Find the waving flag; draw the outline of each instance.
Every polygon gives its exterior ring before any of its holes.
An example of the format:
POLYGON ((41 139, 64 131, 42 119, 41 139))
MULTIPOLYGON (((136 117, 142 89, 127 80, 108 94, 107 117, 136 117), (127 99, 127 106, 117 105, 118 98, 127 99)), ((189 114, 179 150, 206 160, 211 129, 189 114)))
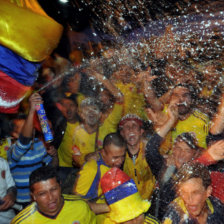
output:
POLYGON ((14 113, 17 111, 19 104, 25 96, 26 92, 30 89, 37 77, 37 71, 40 66, 40 63, 56 48, 62 33, 63 27, 46 14, 36 0, 0 0, 0 7, 1 20, 0 27, 0 112, 7 113, 14 113))

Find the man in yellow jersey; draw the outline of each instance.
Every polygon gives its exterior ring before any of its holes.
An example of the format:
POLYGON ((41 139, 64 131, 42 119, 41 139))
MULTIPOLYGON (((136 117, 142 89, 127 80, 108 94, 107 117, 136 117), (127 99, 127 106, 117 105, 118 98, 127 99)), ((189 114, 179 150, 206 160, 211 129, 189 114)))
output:
MULTIPOLYGON (((193 101, 196 96, 195 90, 193 86, 186 84, 179 84, 175 86, 172 92, 169 104, 178 105, 178 120, 175 125, 171 132, 167 134, 166 140, 161 147, 163 149, 162 151, 168 152, 171 148, 177 136, 185 132, 190 132, 194 133, 200 147, 206 148, 206 137, 208 134, 210 122, 208 116, 195 108, 193 102, 193 101)), ((161 102, 155 97, 150 99, 146 98, 150 101, 154 101, 154 106, 152 110, 149 110, 149 115, 154 112, 158 118, 162 118, 156 120, 160 120, 166 118, 167 110, 167 105, 163 106, 161 102)))
POLYGON ((102 144, 104 137, 108 134, 112 132, 117 132, 117 126, 119 122, 122 115, 122 110, 123 96, 119 90, 105 77, 93 69, 89 69, 85 71, 104 86, 115 99, 115 102, 111 111, 101 121, 102 113, 99 103, 95 98, 91 97, 85 99, 81 102, 80 109, 80 116, 82 120, 82 124, 77 127, 74 134, 73 139, 74 139, 73 144, 73 161, 75 166, 81 167, 87 159, 87 154, 93 153, 102 148, 102 144))
POLYGON ((84 198, 88 200, 91 208, 97 216, 97 223, 101 224, 102 223, 114 223, 112 222, 108 222, 108 217, 109 208, 104 198, 101 187, 100 182, 101 177, 112 167, 121 167, 124 161, 126 148, 126 145, 123 139, 119 134, 115 133, 109 133, 105 138, 103 144, 103 148, 98 154, 98 158, 90 160, 84 164, 80 172, 75 184, 74 189, 74 193, 79 195, 84 198))
POLYGON ((113 73, 113 77, 115 85, 122 93, 124 95, 123 114, 124 115, 131 113, 137 114, 139 116, 146 121, 147 117, 144 110, 145 106, 146 106, 144 96, 140 89, 136 84, 136 80, 134 80, 136 75, 135 72, 132 67, 122 64, 118 66, 117 71, 113 73))
POLYGON ((183 165, 178 171, 175 177, 176 190, 179 197, 176 198, 173 202, 169 204, 167 211, 164 216, 162 224, 197 223, 201 223, 212 224, 214 223, 219 224, 224 223, 224 218, 223 214, 224 206, 217 198, 211 197, 212 190, 211 183, 211 179, 209 171, 206 167, 201 164, 193 162, 188 162, 183 165))
POLYGON ((127 114, 120 120, 119 126, 120 132, 127 144, 127 150, 124 164, 123 169, 125 173, 126 173, 134 180, 140 194, 143 199, 149 199, 153 191, 155 182, 155 178, 152 173, 150 168, 145 158, 145 148, 147 141, 144 140, 142 136, 144 131, 142 125, 143 127, 143 122, 141 118, 134 114, 127 114))
POLYGON ((78 109, 78 104, 77 104, 75 96, 71 95, 70 97, 65 97, 61 99, 57 105, 66 119, 66 121, 67 119, 65 132, 59 147, 58 149, 59 167, 60 176, 62 181, 66 179, 67 175, 71 172, 73 168, 72 160, 73 150, 72 152, 73 140, 73 136, 76 128, 79 124, 78 109))
POLYGON ((31 195, 34 201, 31 205, 28 206, 23 210, 12 220, 11 224, 26 224, 35 223, 48 224, 52 223, 59 224, 57 223, 76 224, 96 224, 96 218, 94 213, 90 209, 87 203, 83 200, 75 196, 62 196, 61 189, 58 176, 55 169, 51 167, 41 167, 34 171, 33 172, 30 177, 30 187, 31 195))

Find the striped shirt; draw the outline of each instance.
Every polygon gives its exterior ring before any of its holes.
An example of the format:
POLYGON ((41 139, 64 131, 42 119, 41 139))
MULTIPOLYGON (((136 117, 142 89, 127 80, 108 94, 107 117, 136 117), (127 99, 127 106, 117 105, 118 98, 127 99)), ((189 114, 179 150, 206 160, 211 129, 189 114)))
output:
POLYGON ((29 184, 29 177, 32 172, 33 171, 40 167, 41 167, 50 163, 52 159, 47 153, 45 148, 42 142, 37 139, 36 138, 32 146, 31 141, 26 145, 22 144, 19 139, 9 150, 8 153, 8 160, 11 172, 15 182, 17 189, 17 202, 22 203, 26 203, 31 201, 30 195, 29 184))
POLYGON ((160 221, 155 217, 150 214, 149 214, 145 215, 145 217, 144 224, 160 224, 160 221))

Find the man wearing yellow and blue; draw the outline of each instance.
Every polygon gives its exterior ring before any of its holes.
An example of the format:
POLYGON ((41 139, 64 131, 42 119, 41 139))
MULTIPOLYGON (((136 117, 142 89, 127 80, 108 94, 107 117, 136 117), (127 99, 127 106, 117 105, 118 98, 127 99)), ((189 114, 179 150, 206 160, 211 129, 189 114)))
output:
POLYGON ((109 133, 105 138, 103 144, 103 149, 97 154, 98 158, 90 160, 85 163, 80 172, 75 185, 74 189, 74 193, 79 195, 84 198, 87 199, 91 208, 97 215, 97 223, 115 223, 109 220, 108 214, 110 210, 106 202, 101 188, 100 181, 101 177, 112 167, 121 167, 124 161, 126 150, 126 145, 123 139, 119 134, 115 133, 109 133))

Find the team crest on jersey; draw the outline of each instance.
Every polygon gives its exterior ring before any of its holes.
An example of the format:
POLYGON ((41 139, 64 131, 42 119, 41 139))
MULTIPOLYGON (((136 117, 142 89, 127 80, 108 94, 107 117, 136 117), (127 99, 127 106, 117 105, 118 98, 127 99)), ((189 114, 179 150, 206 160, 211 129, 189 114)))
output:
POLYGON ((73 224, 80 224, 80 222, 78 221, 74 221, 73 224))
POLYGON ((75 156, 80 156, 81 154, 80 150, 77 146, 73 146, 72 149, 74 157, 75 156))

